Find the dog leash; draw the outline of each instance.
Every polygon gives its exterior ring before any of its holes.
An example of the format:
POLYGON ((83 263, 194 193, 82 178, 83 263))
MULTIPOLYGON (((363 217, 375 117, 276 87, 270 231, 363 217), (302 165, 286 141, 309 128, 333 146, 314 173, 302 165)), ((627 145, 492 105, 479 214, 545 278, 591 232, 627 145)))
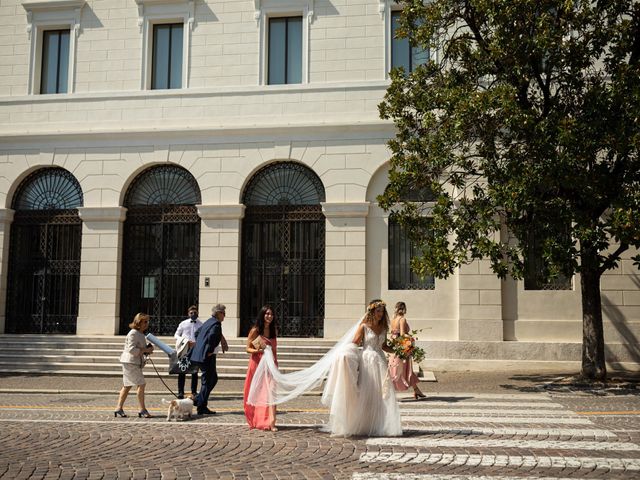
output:
POLYGON ((159 373, 153 361, 150 356, 147 356, 147 358, 151 363, 158 377, 169 392, 177 399, 178 399, 178 397, 165 382, 159 373))

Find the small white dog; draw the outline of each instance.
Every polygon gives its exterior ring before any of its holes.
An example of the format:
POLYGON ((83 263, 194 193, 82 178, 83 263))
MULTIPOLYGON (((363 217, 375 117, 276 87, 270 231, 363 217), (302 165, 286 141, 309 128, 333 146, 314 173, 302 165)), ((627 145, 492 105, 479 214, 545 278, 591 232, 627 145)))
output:
POLYGON ((170 421, 172 416, 177 420, 184 420, 188 417, 191 420, 194 405, 192 397, 189 394, 186 398, 182 399, 175 399, 168 401, 163 398, 162 402, 169 405, 167 417, 167 421, 170 421))

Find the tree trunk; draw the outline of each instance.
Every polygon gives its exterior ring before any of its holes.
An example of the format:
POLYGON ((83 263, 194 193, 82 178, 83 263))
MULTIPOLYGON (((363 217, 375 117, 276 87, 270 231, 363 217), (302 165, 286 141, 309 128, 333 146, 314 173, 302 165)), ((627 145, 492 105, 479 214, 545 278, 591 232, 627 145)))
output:
POLYGON ((581 289, 583 320, 582 366, 581 373, 583 377, 593 380, 606 380, 606 370, 601 302, 599 260, 596 248, 583 248, 581 254, 582 265, 581 272, 581 289))

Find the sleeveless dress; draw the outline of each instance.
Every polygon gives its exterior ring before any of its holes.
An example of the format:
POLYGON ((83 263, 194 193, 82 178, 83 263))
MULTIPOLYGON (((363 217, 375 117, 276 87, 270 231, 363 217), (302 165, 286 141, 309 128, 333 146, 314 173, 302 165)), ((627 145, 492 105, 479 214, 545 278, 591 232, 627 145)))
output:
MULTIPOLYGON (((418 384, 419 380, 413 371, 412 359, 403 360, 395 355, 391 355, 389 359, 389 374, 393 383, 394 387, 396 391, 405 391, 410 387, 412 387, 418 384)), ((391 333, 396 335, 400 335, 400 330, 392 330, 391 333)), ((408 323, 406 328, 410 331, 408 323)))
MULTIPOLYGON (((274 419, 276 411, 276 406, 254 406, 247 403, 247 399, 254 374, 264 353, 259 353, 252 353, 250 359, 244 386, 244 393, 243 400, 245 416, 248 424, 251 429, 261 429, 265 430, 270 429, 274 419)), ((261 336, 265 344, 270 346, 277 366, 277 340, 268 338, 261 336)), ((266 390, 269 388, 266 385, 262 387, 266 390)))
POLYGON ((322 400, 325 405, 329 406, 330 416, 327 428, 332 436, 402 436, 400 411, 397 403, 393 386, 387 372, 388 367, 385 355, 381 347, 386 340, 386 331, 377 334, 365 324, 362 352, 354 343, 349 343, 337 356, 330 371, 322 400))

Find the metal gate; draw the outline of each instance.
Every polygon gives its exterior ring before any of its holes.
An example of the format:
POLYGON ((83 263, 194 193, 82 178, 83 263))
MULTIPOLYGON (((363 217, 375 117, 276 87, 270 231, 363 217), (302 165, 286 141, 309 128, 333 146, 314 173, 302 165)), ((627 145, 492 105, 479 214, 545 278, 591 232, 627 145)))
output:
POLYGON ((77 321, 79 293, 81 241, 82 227, 77 208, 82 205, 82 192, 76 179, 68 172, 60 168, 42 169, 26 178, 18 189, 13 206, 16 211, 11 227, 7 297, 6 328, 7 333, 46 333, 75 334, 77 321))
POLYGON ((247 335, 261 307, 266 304, 271 305, 278 320, 278 335, 282 337, 323 337, 325 274, 325 219, 319 202, 325 200, 322 185, 313 172, 298 164, 278 163, 258 172, 247 188, 245 196, 246 209, 242 229, 241 299, 240 305, 241 335, 247 335), (261 196, 261 192, 275 193, 278 204, 273 205, 275 197, 261 196), (306 198, 301 192, 309 194, 306 198))
POLYGON ((151 317, 149 331, 162 335, 173 335, 180 321, 186 318, 187 307, 198 304, 199 290, 200 238, 200 221, 195 204, 200 202, 200 193, 195 181, 189 172, 178 167, 154 167, 141 175, 129 189, 125 202, 128 209, 124 229, 121 293, 120 324, 120 334, 128 333, 128 326, 137 312, 148 313, 151 317))

